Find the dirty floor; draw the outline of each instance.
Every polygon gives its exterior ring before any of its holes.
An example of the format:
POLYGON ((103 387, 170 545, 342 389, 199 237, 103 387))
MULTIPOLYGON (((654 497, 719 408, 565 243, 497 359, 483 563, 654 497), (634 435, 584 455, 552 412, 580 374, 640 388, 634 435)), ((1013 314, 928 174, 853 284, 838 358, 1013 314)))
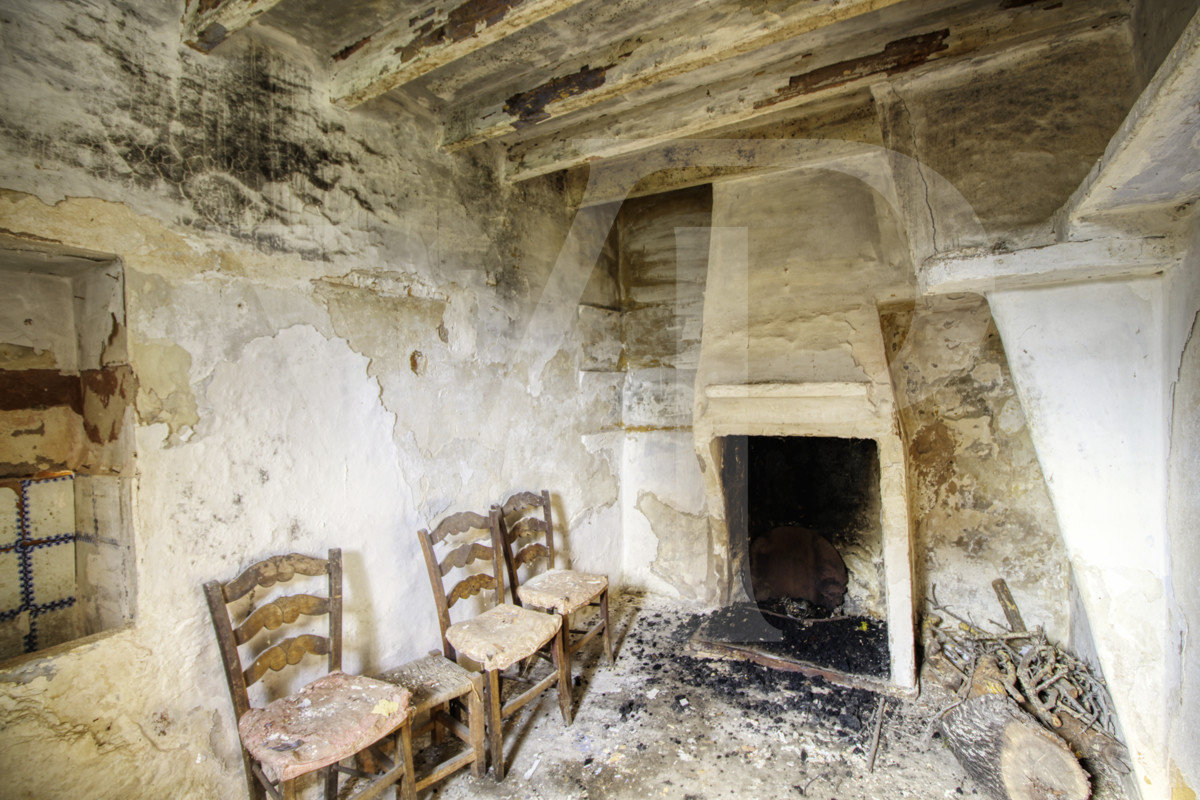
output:
POLYGON ((932 799, 978 795, 978 791, 940 740, 926 738, 926 720, 941 707, 942 697, 888 700, 873 773, 868 771, 868 754, 880 696, 742 662, 709 661, 689 657, 686 643, 699 620, 692 612, 664 599, 624 593, 613 598, 611 616, 617 652, 615 666, 605 665, 598 641, 575 655, 575 721, 564 727, 552 692, 505 723, 505 745, 510 769, 504 781, 476 780, 465 770, 423 795, 441 800, 496 799, 548 800, 597 798, 689 800, 811 798, 834 800, 932 799))

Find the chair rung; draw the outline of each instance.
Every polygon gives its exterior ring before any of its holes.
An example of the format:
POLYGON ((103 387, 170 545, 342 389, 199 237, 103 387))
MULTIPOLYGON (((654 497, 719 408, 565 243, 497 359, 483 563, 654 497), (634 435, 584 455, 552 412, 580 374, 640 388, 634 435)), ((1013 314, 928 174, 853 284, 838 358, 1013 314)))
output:
POLYGON ((251 769, 257 779, 271 797, 275 800, 282 800, 282 796, 274 784, 268 780, 265 774, 258 763, 253 763, 251 769))
POLYGON ((415 788, 418 792, 439 781, 475 760, 475 752, 469 749, 440 764, 429 774, 416 782, 415 788))
POLYGON ((369 800, 380 795, 384 791, 395 785, 396 781, 405 772, 403 763, 397 763, 394 767, 381 775, 373 775, 370 783, 361 786, 353 793, 347 796, 345 800, 369 800))
POLYGON ((518 696, 514 698, 502 707, 501 713, 501 717, 507 717, 527 704, 551 685, 557 681, 558 677, 556 672, 548 675, 539 682, 518 696))
POLYGON ((451 715, 443 712, 437 712, 438 720, 442 725, 450 729, 453 734, 464 741, 470 742, 470 736, 469 727, 458 720, 451 715))
MULTIPOLYGON (((371 773, 355 768, 343 766, 339 764, 332 764, 329 768, 340 773, 351 776, 366 779, 372 779, 376 777, 376 773, 371 773)), ((386 767, 389 768, 395 764, 390 759, 386 759, 386 767)), ((383 757, 381 754, 375 753, 377 758, 383 757)))
POLYGON ((604 626, 601 624, 590 629, 583 638, 571 643, 567 650, 568 654, 573 654, 597 636, 603 632, 604 626))

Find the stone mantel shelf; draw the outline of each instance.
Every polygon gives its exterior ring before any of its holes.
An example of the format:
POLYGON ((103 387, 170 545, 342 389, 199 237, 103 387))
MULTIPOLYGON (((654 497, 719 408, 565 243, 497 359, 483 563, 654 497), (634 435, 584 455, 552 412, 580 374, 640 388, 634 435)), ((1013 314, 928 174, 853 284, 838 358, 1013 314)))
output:
POLYGON ((817 382, 783 383, 778 382, 735 384, 712 384, 704 388, 705 397, 712 399, 748 399, 823 398, 845 398, 850 397, 867 398, 874 384, 867 382, 857 382, 817 382))

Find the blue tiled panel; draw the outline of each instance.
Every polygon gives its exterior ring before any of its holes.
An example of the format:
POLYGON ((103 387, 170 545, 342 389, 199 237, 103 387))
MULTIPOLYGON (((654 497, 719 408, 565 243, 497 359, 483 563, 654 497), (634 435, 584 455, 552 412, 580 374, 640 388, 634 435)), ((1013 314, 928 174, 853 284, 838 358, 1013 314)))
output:
POLYGON ((64 474, 56 477, 29 479, 0 486, 0 658, 33 651, 75 638, 82 634, 76 609, 75 520, 73 474, 64 474))

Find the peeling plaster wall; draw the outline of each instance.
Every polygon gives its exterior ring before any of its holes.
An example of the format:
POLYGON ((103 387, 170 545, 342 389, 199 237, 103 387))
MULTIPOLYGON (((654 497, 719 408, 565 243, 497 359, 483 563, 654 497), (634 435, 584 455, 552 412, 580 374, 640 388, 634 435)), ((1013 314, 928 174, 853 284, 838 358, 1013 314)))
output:
POLYGON ((927 598, 935 585, 940 603, 981 624, 1002 617, 991 583, 1000 576, 1006 580, 1028 626, 1043 626, 1052 639, 1065 643, 1069 637, 1069 565, 1054 513, 998 332, 983 297, 968 297, 955 301, 923 301, 915 308, 884 313, 885 334, 908 455, 909 483, 914 529, 916 597, 927 598))
POLYGON ((625 430, 622 489, 625 581, 688 602, 704 602, 713 569, 708 534, 707 507, 691 436, 693 393, 699 352, 712 204, 711 188, 703 187, 626 201, 617 220, 622 300, 622 364, 625 370, 621 424, 625 430))
POLYGON ((436 618, 414 531, 457 509, 482 509, 518 488, 550 488, 566 553, 581 567, 620 575, 617 448, 592 438, 616 412, 617 396, 596 399, 583 386, 579 305, 603 293, 603 275, 572 295, 545 291, 557 268, 588 276, 593 264, 557 258, 570 220, 559 189, 547 181, 499 190, 488 150, 472 158, 439 155, 435 127, 412 109, 341 112, 329 105, 322 70, 248 30, 207 58, 180 45, 178 9, 154 3, 79 2, 68 6, 28 2, 6 10, 0 72, 5 91, 0 112, 0 226, 23 238, 116 254, 125 264, 130 366, 136 375, 136 468, 131 489, 137 563, 135 622, 126 630, 0 667, 0 769, 12 798, 167 796, 231 797, 245 791, 232 713, 200 586, 274 553, 343 547, 346 562, 345 667, 368 672, 423 653, 437 644, 436 618), (45 770, 53 761, 73 764, 69 772, 45 770))

